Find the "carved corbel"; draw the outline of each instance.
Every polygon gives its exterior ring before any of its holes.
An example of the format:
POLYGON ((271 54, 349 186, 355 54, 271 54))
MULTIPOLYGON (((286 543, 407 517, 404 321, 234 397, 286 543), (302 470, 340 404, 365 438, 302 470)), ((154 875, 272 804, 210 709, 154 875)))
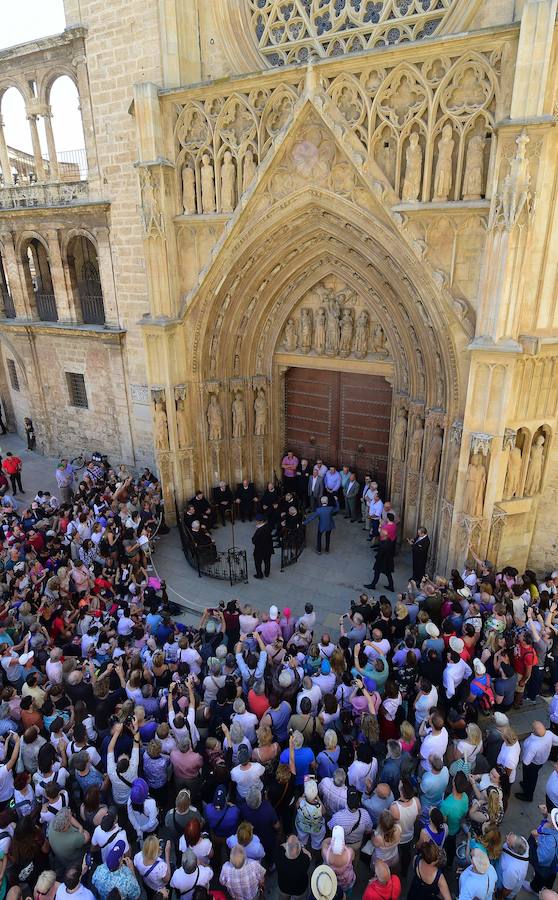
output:
POLYGON ((165 404, 166 398, 165 388, 161 386, 152 386, 151 391, 151 396, 153 404, 154 403, 160 402, 165 404))
POLYGON ((463 431, 463 421, 457 420, 453 422, 451 428, 450 439, 453 444, 459 445, 461 444, 463 431))
POLYGON ((183 384, 174 386, 174 392, 175 402, 180 400, 185 401, 187 397, 187 391, 188 393, 187 385, 183 384))
POLYGON ((491 443, 493 439, 492 435, 485 433, 472 433, 470 437, 470 446, 472 454, 480 453, 485 457, 489 455, 491 447, 491 443))
POLYGON ((517 432, 513 429, 506 428, 504 433, 502 449, 505 451, 506 449, 512 450, 516 445, 517 432))

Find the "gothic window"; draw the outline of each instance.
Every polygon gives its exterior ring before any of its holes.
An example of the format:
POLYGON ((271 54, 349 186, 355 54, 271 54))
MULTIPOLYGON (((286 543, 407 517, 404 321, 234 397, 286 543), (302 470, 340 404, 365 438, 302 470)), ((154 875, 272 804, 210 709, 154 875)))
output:
POLYGON ((11 358, 6 360, 8 374, 10 381, 12 389, 19 392, 20 388, 19 381, 15 363, 11 358))

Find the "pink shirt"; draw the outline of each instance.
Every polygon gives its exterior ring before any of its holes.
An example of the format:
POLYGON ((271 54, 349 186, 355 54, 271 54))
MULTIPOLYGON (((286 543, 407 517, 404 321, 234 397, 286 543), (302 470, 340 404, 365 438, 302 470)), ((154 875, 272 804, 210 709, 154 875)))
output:
POLYGON ((281 465, 284 472, 285 477, 290 478, 295 477, 297 468, 299 461, 296 456, 289 457, 285 456, 282 461, 281 465))
POLYGON ((198 775, 200 770, 203 765, 203 757, 199 754, 191 750, 186 753, 176 750, 172 750, 170 754, 170 760, 173 768, 174 776, 179 779, 193 779, 198 775))

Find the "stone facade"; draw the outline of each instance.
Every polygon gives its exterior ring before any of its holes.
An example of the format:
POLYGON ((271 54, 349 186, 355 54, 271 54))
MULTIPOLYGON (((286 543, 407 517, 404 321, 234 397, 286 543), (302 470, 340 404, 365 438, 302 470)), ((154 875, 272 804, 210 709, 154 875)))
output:
POLYGON ((29 115, 48 116, 48 86, 56 70, 73 74, 80 91, 90 176, 69 194, 40 159, 38 185, 0 187, 0 237, 4 270, 16 316, 1 320, 2 386, 9 384, 11 359, 21 372, 20 391, 9 388, 14 420, 31 413, 44 449, 80 450, 92 442, 135 464, 157 460, 168 504, 181 504, 199 483, 208 490, 218 479, 268 481, 285 447, 285 373, 291 365, 382 375, 393 385, 389 489, 408 536, 422 522, 430 531, 439 566, 449 566, 473 551, 501 563, 546 565, 553 561, 552 517, 557 480, 558 347, 556 199, 556 0, 442 0, 361 4, 316 0, 215 0, 211 3, 145 0, 107 6, 98 0, 65 0, 68 27, 62 36, 0 54, 0 89, 36 71, 40 104, 28 97, 29 115), (92 328, 79 277, 93 247, 106 322, 92 328), (67 371, 85 375, 90 409, 76 412, 84 431, 76 433, 64 391, 67 371), (38 321, 55 295, 59 323, 38 321), (17 201, 27 189, 32 209, 17 201))

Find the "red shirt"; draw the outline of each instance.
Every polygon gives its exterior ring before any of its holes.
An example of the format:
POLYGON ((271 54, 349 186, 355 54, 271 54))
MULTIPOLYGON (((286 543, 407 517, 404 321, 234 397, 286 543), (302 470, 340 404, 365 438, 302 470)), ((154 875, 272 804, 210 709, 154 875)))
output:
POLYGON ((13 475, 21 469, 22 463, 21 459, 16 456, 10 456, 12 457, 7 457, 3 460, 2 467, 8 474, 13 475))
POLYGON ((525 675, 528 668, 533 666, 538 665, 538 659, 535 651, 533 647, 517 642, 514 648, 514 667, 516 672, 521 675, 525 675))
POLYGON ((248 694, 248 704, 250 711, 254 713, 260 720, 270 707, 268 698, 264 695, 258 695, 251 689, 248 694))
POLYGON ((401 882, 397 875, 393 875, 385 886, 375 879, 369 883, 363 894, 363 900, 398 900, 401 893, 401 882))

